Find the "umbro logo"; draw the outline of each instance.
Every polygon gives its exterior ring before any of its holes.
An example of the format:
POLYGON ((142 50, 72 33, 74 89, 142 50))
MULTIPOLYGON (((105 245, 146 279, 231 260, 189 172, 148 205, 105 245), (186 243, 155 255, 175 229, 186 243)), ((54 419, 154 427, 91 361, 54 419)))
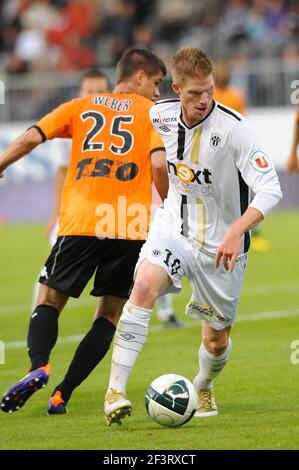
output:
POLYGON ((161 251, 157 249, 155 249, 152 251, 152 255, 155 257, 161 256, 161 251))
POLYGON ((135 338, 135 336, 131 334, 127 333, 123 333, 125 334, 120 334, 121 337, 127 341, 129 341, 134 338, 135 338))
POLYGON ((159 129, 165 132, 170 132, 170 128, 166 126, 160 126, 159 129))

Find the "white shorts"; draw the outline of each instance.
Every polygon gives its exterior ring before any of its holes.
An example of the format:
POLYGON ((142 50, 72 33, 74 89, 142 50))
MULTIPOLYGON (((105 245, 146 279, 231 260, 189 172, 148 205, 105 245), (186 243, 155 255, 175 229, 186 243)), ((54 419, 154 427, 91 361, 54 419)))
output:
POLYGON ((215 330, 221 330, 235 323, 240 294, 245 274, 247 261, 247 255, 241 255, 232 273, 226 271, 222 265, 216 270, 214 264, 215 256, 202 251, 192 242, 182 236, 176 239, 167 237, 167 231, 161 225, 153 223, 146 241, 141 250, 135 271, 136 272, 141 263, 145 260, 158 265, 165 269, 173 284, 161 294, 163 295, 169 292, 179 292, 182 287, 181 278, 186 275, 192 289, 192 296, 186 308, 186 315, 204 320, 215 330))

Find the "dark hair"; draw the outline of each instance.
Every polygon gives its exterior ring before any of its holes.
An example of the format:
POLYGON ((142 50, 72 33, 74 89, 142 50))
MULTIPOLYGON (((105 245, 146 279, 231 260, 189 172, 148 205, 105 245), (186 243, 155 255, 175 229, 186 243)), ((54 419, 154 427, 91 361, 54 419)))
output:
POLYGON ((94 78, 101 78, 106 79, 109 89, 110 87, 110 83, 108 78, 106 74, 99 69, 95 68, 88 70, 82 75, 80 82, 80 86, 85 79, 94 78))
POLYGON ((167 71, 166 67, 163 61, 152 52, 146 49, 136 48, 131 48, 125 50, 121 57, 116 66, 116 83, 127 80, 135 73, 139 70, 143 70, 148 77, 152 76, 158 72, 158 70, 162 72, 165 77, 167 71))

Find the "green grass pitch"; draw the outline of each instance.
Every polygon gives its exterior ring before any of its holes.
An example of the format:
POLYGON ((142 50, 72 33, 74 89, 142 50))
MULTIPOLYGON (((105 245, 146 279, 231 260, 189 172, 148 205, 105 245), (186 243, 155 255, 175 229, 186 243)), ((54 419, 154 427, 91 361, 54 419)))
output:
MULTIPOLYGON (((166 373, 178 373, 192 379, 197 372, 197 353, 200 341, 200 322, 184 318, 183 313, 190 291, 186 283, 182 293, 175 297, 175 307, 187 327, 183 330, 163 329, 154 315, 151 321, 152 331, 129 380, 128 397, 133 401, 133 415, 120 426, 107 427, 103 417, 103 400, 109 374, 111 352, 74 394, 68 408, 69 412, 67 416, 50 417, 46 415, 47 399, 55 385, 63 376, 80 337, 91 325, 95 301, 86 291, 78 301, 71 300, 61 317, 60 328, 61 341, 56 346, 51 358, 53 372, 47 388, 35 394, 21 410, 11 415, 0 413, 0 449, 89 449, 120 450, 151 449, 159 450, 244 449, 299 449, 298 430, 299 365, 291 364, 291 343, 299 338, 299 312, 298 299, 299 285, 298 252, 299 213, 295 211, 281 212, 277 211, 262 224, 263 235, 272 241, 272 252, 264 254, 250 254, 249 264, 239 310, 239 320, 232 331, 233 349, 229 363, 214 385, 220 413, 217 417, 192 420, 181 428, 163 428, 150 420, 144 406, 144 394, 150 382, 159 375, 166 373)), ((0 340, 6 344, 5 364, 0 365, 0 389, 1 393, 24 375, 29 365, 24 342, 26 338, 33 282, 48 253, 48 247, 44 235, 44 226, 2 226, 0 230, 1 252, 0 287, 1 292, 0 315, 0 340)))

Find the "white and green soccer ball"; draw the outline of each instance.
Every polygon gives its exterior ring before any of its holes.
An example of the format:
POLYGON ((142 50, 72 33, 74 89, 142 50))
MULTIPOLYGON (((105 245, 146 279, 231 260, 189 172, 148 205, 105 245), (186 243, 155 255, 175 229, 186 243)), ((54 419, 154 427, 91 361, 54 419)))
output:
POLYGON ((191 419, 195 412, 198 405, 198 394, 193 384, 186 378, 180 375, 174 374, 165 374, 155 379, 150 385, 145 396, 145 404, 147 412, 154 421, 161 425, 169 427, 177 427, 183 425, 191 419))

